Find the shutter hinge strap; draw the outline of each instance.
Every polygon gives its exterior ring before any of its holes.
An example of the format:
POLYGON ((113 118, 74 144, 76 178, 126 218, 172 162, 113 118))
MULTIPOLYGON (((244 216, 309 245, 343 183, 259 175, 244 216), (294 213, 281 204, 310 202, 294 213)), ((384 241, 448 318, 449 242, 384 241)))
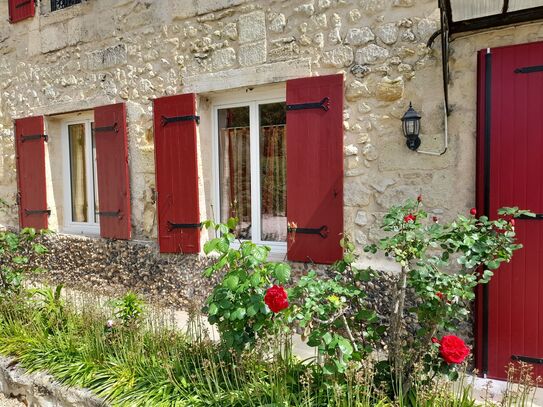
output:
POLYGON ((514 71, 514 73, 520 73, 525 74, 539 72, 543 71, 543 65, 539 65, 541 66, 532 66, 528 67, 516 68, 514 71))
POLYGON ((197 125, 198 124, 200 123, 200 116, 196 115, 187 115, 183 116, 179 116, 171 117, 162 116, 161 119, 161 124, 163 127, 170 123, 188 121, 195 121, 197 125))
POLYGON ((181 229, 186 229, 184 228, 193 229, 201 229, 202 227, 202 223, 185 224, 181 224, 170 222, 172 221, 167 221, 168 226, 168 230, 181 229))
POLYGON ((115 123, 111 126, 99 127, 94 128, 94 132, 113 132, 118 133, 119 130, 118 125, 119 124, 115 123))
POLYGON ((294 227, 288 226, 287 229, 288 233, 292 233, 313 234, 318 235, 323 239, 328 237, 329 230, 327 226, 325 225, 324 225, 319 228, 304 228, 294 227))
POLYGON ((16 5, 15 8, 20 8, 31 3, 31 0, 26 0, 16 5))
POLYGON ((290 111, 296 110, 313 109, 321 109, 325 111, 329 111, 329 104, 330 100, 329 97, 325 97, 319 102, 304 103, 287 105, 287 110, 290 111))
POLYGON ((517 219, 524 220, 543 220, 543 214, 542 214, 536 213, 538 214, 534 214, 535 216, 522 215, 517 218, 517 219))
POLYGON ((21 203, 21 194, 19 191, 16 195, 16 204, 19 206, 21 203))
POLYGON ((44 134, 37 134, 33 135, 21 135, 21 140, 22 142, 34 140, 38 140, 42 138, 43 138, 45 142, 48 142, 48 135, 44 134))
POLYGON ((25 209, 24 211, 26 215, 41 214, 46 214, 49 216, 51 215, 51 211, 50 209, 42 210, 31 210, 25 209))
POLYGON ((511 358, 512 360, 535 364, 543 364, 543 358, 539 358, 524 356, 516 355, 512 355, 511 358))
POLYGON ((119 210, 115 211, 105 211, 99 212, 101 211, 95 212, 95 213, 100 216, 111 217, 115 217, 120 216, 121 212, 120 208, 119 210))

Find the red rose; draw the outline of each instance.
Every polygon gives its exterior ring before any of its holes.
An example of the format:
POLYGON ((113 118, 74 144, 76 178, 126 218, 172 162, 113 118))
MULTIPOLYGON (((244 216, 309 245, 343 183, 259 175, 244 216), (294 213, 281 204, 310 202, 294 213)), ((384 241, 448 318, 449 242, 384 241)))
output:
POLYGON ((471 208, 470 213, 473 217, 474 216, 478 213, 477 212, 476 208, 471 208))
POLYGON ((409 214, 404 217, 404 222, 406 223, 411 222, 415 222, 416 220, 416 216, 412 214, 409 214))
POLYGON ((439 343, 439 341, 436 337, 432 337, 431 339, 432 343, 439 343))
POLYGON ((440 342, 440 353, 445 362, 449 364, 459 364, 463 362, 470 352, 464 341, 458 337, 454 335, 447 335, 443 336, 440 342))
POLYGON ((289 305, 288 300, 288 296, 286 290, 281 286, 274 285, 270 288, 267 291, 264 298, 264 301, 271 311, 278 314, 281 310, 286 309, 289 305))
POLYGON ((440 300, 443 300, 444 296, 444 294, 440 292, 437 292, 436 295, 440 300))

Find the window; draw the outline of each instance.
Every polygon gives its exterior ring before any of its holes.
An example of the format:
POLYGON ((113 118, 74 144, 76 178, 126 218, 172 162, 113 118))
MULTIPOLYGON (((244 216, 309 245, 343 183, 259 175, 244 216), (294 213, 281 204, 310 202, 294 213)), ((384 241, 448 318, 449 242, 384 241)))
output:
POLYGON ((283 98, 255 100, 231 104, 218 104, 213 108, 214 119, 215 181, 215 207, 218 208, 217 220, 224 222, 231 217, 239 218, 237 236, 241 239, 269 245, 277 251, 286 251, 287 234, 286 201, 286 104, 283 98))
POLYGON ((73 5, 78 4, 82 2, 82 0, 51 0, 51 11, 54 11, 69 7, 73 5))
POLYGON ((96 153, 95 140, 93 132, 93 121, 91 117, 85 120, 71 121, 64 122, 62 126, 62 132, 64 156, 63 164, 64 168, 64 189, 65 193, 64 206, 64 224, 66 232, 99 234, 98 203, 98 194, 96 164, 96 153))

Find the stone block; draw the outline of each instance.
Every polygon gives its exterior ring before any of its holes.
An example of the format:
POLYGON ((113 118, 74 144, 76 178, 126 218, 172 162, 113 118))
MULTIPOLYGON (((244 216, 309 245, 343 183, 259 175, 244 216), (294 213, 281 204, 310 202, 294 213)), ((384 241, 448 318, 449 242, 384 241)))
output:
POLYGON ((222 49, 218 49, 214 51, 211 55, 211 65, 213 70, 218 71, 227 68, 231 67, 235 64, 236 60, 236 51, 232 48, 224 48, 222 49))
POLYGON ((247 66, 251 66, 260 64, 265 63, 266 59, 267 51, 266 41, 261 41, 249 44, 241 45, 239 49, 238 58, 239 64, 244 67, 247 66))
POLYGON ((266 39, 266 27, 265 16, 264 12, 257 11, 247 14, 241 15, 239 19, 239 40, 240 44, 248 43, 266 39))
POLYGON ((385 76, 381 82, 377 84, 375 91, 375 97, 380 100, 385 101, 394 101, 402 98, 404 91, 404 81, 402 77, 391 79, 385 76))
POLYGON ((396 23, 388 23, 378 26, 375 30, 376 34, 381 41, 385 44, 390 45, 394 44, 398 38, 399 30, 396 23))
POLYGON ((354 54, 352 48, 344 45, 340 45, 329 51, 325 51, 323 54, 323 64, 327 66, 338 67, 336 68, 346 67, 350 66, 353 62, 354 58, 354 54))
POLYGON ((277 33, 280 33, 284 31, 286 24, 286 18, 284 14, 280 13, 271 18, 269 26, 270 31, 277 33))
POLYGON ((66 25, 62 24, 54 24, 42 28, 41 33, 40 42, 41 40, 41 52, 46 53, 58 50, 63 48, 68 45, 68 36, 67 29, 66 25))
POLYGON ((374 40, 375 36, 371 29, 368 27, 361 28, 351 28, 348 32, 345 39, 345 44, 350 44, 356 46, 364 45, 374 40))
POLYGON ((101 70, 113 67, 117 65, 123 65, 127 63, 127 49, 126 44, 119 44, 103 49, 91 52, 86 54, 86 69, 91 70, 101 70))
POLYGON ((348 84, 345 95, 347 100, 351 102, 357 101, 363 97, 371 97, 371 93, 365 82, 364 83, 356 80, 348 84))
POLYGON ((356 52, 355 59, 356 63, 361 65, 368 64, 373 64, 385 61, 389 56, 389 51, 384 48, 374 44, 370 44, 365 47, 361 49, 356 52))

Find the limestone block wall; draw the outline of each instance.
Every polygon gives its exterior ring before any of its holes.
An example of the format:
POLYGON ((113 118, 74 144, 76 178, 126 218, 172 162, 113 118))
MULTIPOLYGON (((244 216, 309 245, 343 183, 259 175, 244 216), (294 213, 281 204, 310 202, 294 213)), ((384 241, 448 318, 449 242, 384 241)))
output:
MULTIPOLYGON (((422 115, 422 150, 438 153, 444 151, 444 111, 439 46, 426 47, 429 37, 439 28, 437 0, 152 0, 84 0, 81 4, 50 13, 49 1, 39 0, 36 17, 14 24, 7 23, 7 3, 0 0, 0 196, 12 206, 0 216, 0 224, 17 226, 15 161, 13 119, 39 114, 46 115, 50 144, 46 147, 51 228, 62 231, 62 189, 59 185, 62 170, 55 138, 59 139, 58 115, 122 101, 127 104, 133 236, 153 246, 156 239, 155 175, 151 99, 160 96, 191 92, 198 93, 199 114, 208 115, 214 97, 236 89, 282 87, 287 79, 343 72, 345 79, 344 143, 345 147, 345 231, 353 236, 359 248, 381 236, 378 226, 381 214, 391 205, 422 193, 430 212, 445 219, 474 205, 475 181, 476 50, 483 48, 539 40, 543 34, 541 23, 458 38, 452 44, 450 93, 452 113, 448 120, 449 147, 444 155, 427 155, 407 150, 399 122, 410 102, 422 115)), ((202 217, 211 217, 211 129, 203 123, 199 130, 202 182, 202 217)), ((363 257, 362 261, 383 268, 393 268, 387 259, 363 257)))

